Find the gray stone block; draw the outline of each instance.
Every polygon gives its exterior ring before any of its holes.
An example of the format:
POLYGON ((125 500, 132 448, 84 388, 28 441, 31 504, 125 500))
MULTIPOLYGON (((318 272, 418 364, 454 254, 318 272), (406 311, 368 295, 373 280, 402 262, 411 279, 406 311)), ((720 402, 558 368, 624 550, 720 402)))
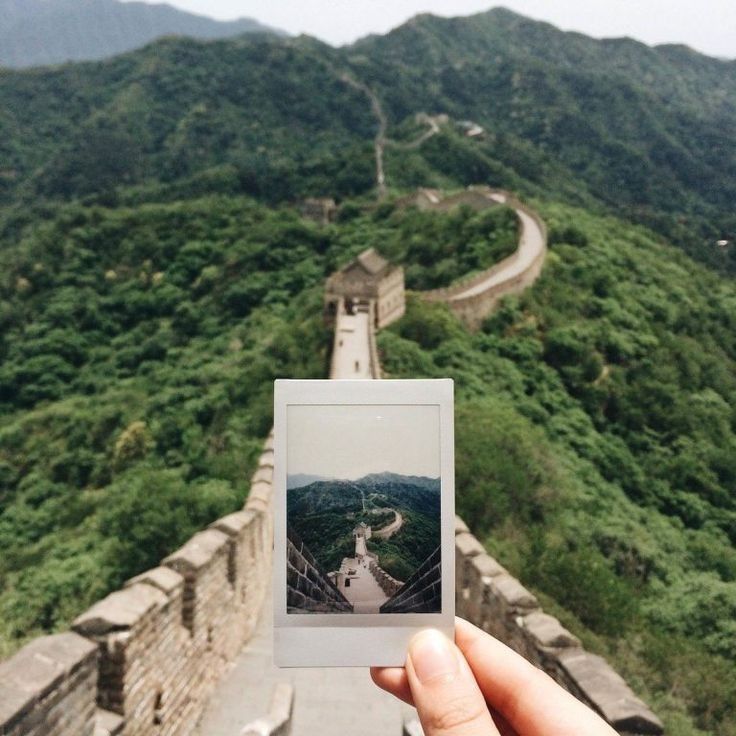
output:
POLYGON ((657 736, 663 733, 663 724, 651 710, 634 694, 626 683, 608 664, 605 660, 582 650, 571 649, 560 653, 557 658, 562 668, 583 695, 585 699, 593 705, 614 728, 620 731, 657 736))
POLYGON ((508 574, 508 571, 504 568, 493 558, 484 552, 472 558, 470 564, 476 574, 481 577, 487 577, 492 578, 504 574, 508 574))
POLYGON ((253 510, 248 509, 228 515, 210 524, 210 528, 219 530, 231 537, 238 537, 257 517, 257 513, 253 510))
POLYGON ((157 608, 164 606, 167 602, 167 596, 160 590, 148 584, 142 583, 135 583, 129 587, 111 594, 91 607, 88 611, 82 614, 74 620, 72 627, 78 633, 91 637, 103 635, 115 631, 122 631, 131 629, 144 617, 157 608))
POLYGON ((469 529, 461 517, 457 516, 455 518, 455 534, 469 533, 469 529))
POLYGON ((569 632, 556 618, 541 611, 535 611, 522 618, 524 628, 528 631, 537 644, 544 647, 557 648, 580 647, 580 640, 569 632))
POLYGON ((263 482, 271 485, 273 478, 273 468, 269 466, 260 466, 256 471, 252 477, 251 482, 253 484, 263 482))
MULTIPOLYGON (((98 648, 95 643, 72 632, 65 633, 44 637, 34 640, 9 659, 0 664, 0 728, 3 732, 31 710, 35 704, 48 694, 64 680, 85 665, 92 667, 97 655, 98 648)), ((88 699, 90 704, 94 702, 95 693, 90 690, 88 699)))
POLYGON ((183 586, 183 577, 173 569, 161 566, 152 569, 132 578, 125 583, 125 588, 130 587, 138 583, 146 583, 160 590, 170 596, 170 595, 183 586))
POLYGON ((268 467, 273 468, 274 464, 274 454, 273 450, 265 450, 259 458, 258 467, 268 467))
POLYGON ((123 718, 119 715, 103 709, 99 708, 96 711, 95 729, 94 736, 118 736, 124 732, 125 722, 123 718))
POLYGON ((194 535, 184 546, 163 560, 163 565, 178 571, 197 571, 211 563, 213 559, 223 552, 227 547, 229 540, 227 535, 216 529, 209 529, 194 535))
POLYGON ((478 540, 470 533, 459 533, 455 539, 455 543, 457 552, 464 557, 471 557, 485 552, 484 548, 478 540))
POLYGON ((508 606, 517 609, 533 609, 538 607, 538 602, 534 595, 527 590, 517 579, 508 574, 502 574, 492 578, 492 584, 495 590, 508 606))

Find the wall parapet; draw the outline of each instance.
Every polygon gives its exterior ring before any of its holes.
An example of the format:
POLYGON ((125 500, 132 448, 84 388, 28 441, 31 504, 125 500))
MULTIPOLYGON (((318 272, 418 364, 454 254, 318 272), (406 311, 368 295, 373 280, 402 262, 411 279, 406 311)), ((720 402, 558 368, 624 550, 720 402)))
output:
MULTIPOLYGON (((427 302, 446 302, 454 312, 474 330, 478 327, 503 296, 520 293, 531 285, 540 275, 546 258, 548 237, 546 225, 539 215, 510 192, 482 187, 476 187, 454 196, 453 201, 463 202, 462 196, 471 197, 473 202, 484 200, 488 208, 503 203, 515 210, 520 221, 519 234, 519 245, 513 254, 483 271, 460 280, 450 286, 418 293, 427 302), (530 236, 529 225, 537 230, 542 245, 527 264, 523 263, 522 245, 525 238, 530 236), (476 290, 485 282, 508 271, 508 277, 491 284, 486 289, 476 290)), ((446 209, 443 199, 432 209, 446 209)))
POLYGON ((320 566, 299 536, 291 527, 287 525, 287 609, 291 613, 328 612, 352 612, 352 605, 320 566))
POLYGON ((661 721, 604 659, 583 649, 578 638, 565 629, 557 619, 542 611, 535 596, 485 551, 484 547, 470 532, 466 524, 459 517, 456 522, 456 613, 505 643, 552 677, 562 686, 601 715, 619 733, 635 736, 658 736, 665 732, 661 721))
POLYGON ((415 572, 380 608, 381 613, 435 613, 441 611, 441 547, 437 547, 415 572))
POLYGON ((197 534, 155 568, 138 575, 76 618, 70 632, 36 639, 0 665, 0 733, 4 736, 188 736, 196 731, 197 722, 216 683, 253 634, 270 578, 272 553, 271 485, 273 472, 273 439, 267 438, 244 509, 224 517, 197 534))

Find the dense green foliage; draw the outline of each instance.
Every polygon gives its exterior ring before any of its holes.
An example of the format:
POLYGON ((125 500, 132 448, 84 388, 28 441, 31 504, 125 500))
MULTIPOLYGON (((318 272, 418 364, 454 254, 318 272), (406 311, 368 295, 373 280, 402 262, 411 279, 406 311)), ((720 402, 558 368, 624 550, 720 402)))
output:
POLYGON ((321 325, 319 288, 325 273, 320 260, 329 240, 288 212, 273 212, 241 200, 211 199, 183 204, 116 210, 70 206, 62 208, 54 220, 36 227, 19 245, 0 249, 2 275, 0 306, 0 549, 0 651, 6 652, 24 637, 67 624, 70 617, 131 575, 151 566, 211 520, 238 507, 246 495, 253 462, 272 423, 271 380, 279 376, 322 376, 328 336, 321 325))
POLYGON ((633 682, 642 681, 673 734, 695 734, 694 724, 712 734, 736 734, 732 707, 736 669, 736 509, 733 492, 736 451, 736 288, 635 227, 560 206, 544 205, 540 208, 555 235, 543 278, 521 298, 509 298, 476 335, 468 332, 444 306, 411 301, 405 318, 378 337, 383 365, 392 377, 451 376, 457 381, 457 507, 506 565, 569 612, 561 615, 593 646, 612 658, 633 682), (658 689, 665 678, 677 685, 668 695, 658 689), (686 707, 695 718, 690 725, 680 711, 686 707))
POLYGON ((170 198, 210 191, 246 193, 274 202, 321 194, 342 197, 368 192, 375 184, 372 142, 377 124, 367 97, 341 79, 344 72, 371 85, 384 105, 390 137, 404 140, 414 132, 414 115, 420 111, 448 113, 454 121, 416 150, 388 147, 387 180, 393 186, 493 183, 533 195, 551 191, 571 203, 608 208, 654 226, 701 259, 733 269, 736 248, 724 253, 714 246, 718 238, 736 239, 736 157, 736 62, 721 62, 678 47, 650 48, 629 40, 603 42, 561 32, 501 9, 467 19, 448 20, 423 15, 384 37, 372 37, 350 47, 335 49, 308 38, 288 39, 260 36, 206 43, 174 38, 104 63, 68 66, 42 73, 3 72, 0 81, 0 203, 20 203, 19 217, 40 199, 89 196, 111 203, 120 184, 135 185, 138 200, 170 198), (467 139, 454 123, 469 118, 486 127, 487 135, 480 142, 467 139))
POLYGON ((394 513, 387 513, 386 509, 393 509, 403 516, 403 525, 390 539, 371 538, 368 542, 368 549, 378 555, 380 566, 399 580, 407 580, 432 553, 439 544, 440 532, 439 480, 412 478, 386 473, 370 475, 355 481, 333 480, 320 481, 287 491, 287 521, 300 536, 326 573, 338 569, 344 557, 355 557, 355 542, 352 532, 361 521, 377 530, 394 519, 394 513))

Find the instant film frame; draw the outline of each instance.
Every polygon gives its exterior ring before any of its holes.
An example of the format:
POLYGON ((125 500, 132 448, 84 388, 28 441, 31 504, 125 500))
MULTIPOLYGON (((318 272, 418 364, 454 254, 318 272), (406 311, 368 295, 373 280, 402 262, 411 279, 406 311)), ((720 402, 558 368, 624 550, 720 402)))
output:
POLYGON ((454 630, 454 400, 452 379, 432 380, 281 380, 275 381, 274 488, 274 560, 273 581, 275 665, 286 667, 346 666, 404 666, 409 639, 422 628, 438 628, 452 638, 454 630), (395 554, 390 555, 396 578, 383 569, 387 557, 369 550, 395 550, 403 522, 413 535, 421 532, 412 549, 423 557, 437 529, 437 547, 420 564, 415 556, 413 565, 395 554), (290 513, 292 522, 303 523, 302 529, 328 563, 320 564, 288 521, 290 513), (342 488, 356 501, 347 514, 330 506, 342 488), (376 602, 368 591, 376 581, 386 600, 376 602), (330 523, 340 523, 340 538, 333 544, 330 523), (356 521, 355 528, 345 534, 343 516, 356 521), (317 519, 319 533, 307 526, 307 520, 317 519), (371 523, 375 519, 377 541, 371 541, 371 523), (439 521, 435 526, 436 499, 439 495, 439 521), (288 486, 294 494, 287 505, 288 486))

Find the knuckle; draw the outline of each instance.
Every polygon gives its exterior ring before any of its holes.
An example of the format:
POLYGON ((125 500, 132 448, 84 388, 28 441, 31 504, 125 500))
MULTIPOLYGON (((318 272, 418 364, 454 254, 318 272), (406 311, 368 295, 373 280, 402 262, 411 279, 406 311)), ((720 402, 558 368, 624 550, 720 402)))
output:
POLYGON ((485 705, 476 698, 465 696, 459 696, 441 704, 437 703, 426 716, 426 729, 431 736, 440 736, 444 734, 452 734, 456 732, 462 732, 476 723, 480 723, 485 715, 485 705))

